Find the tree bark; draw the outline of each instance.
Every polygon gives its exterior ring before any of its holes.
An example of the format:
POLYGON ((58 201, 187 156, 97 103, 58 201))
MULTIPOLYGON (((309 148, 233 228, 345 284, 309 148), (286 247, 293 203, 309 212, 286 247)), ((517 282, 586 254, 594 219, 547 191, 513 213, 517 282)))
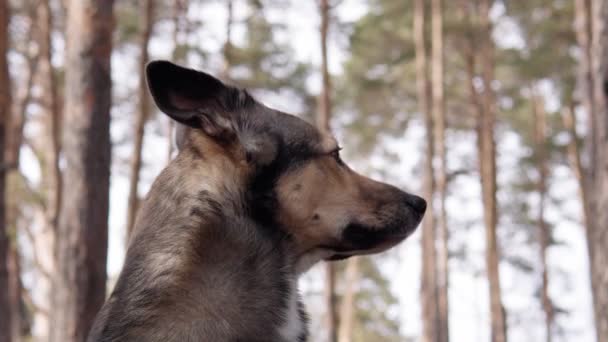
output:
POLYGON ((571 103, 562 110, 562 119, 564 127, 569 136, 569 142, 567 147, 568 159, 572 170, 578 183, 579 195, 581 200, 582 216, 582 222, 587 235, 589 224, 589 201, 584 178, 585 171, 582 164, 581 157, 581 153, 578 142, 579 138, 576 129, 575 107, 573 103, 571 103))
POLYGON ((340 325, 338 337, 339 342, 353 342, 353 332, 355 324, 355 316, 356 310, 355 303, 356 293, 358 289, 357 285, 359 281, 359 257, 354 257, 347 260, 344 282, 345 286, 340 311, 340 325))
MULTIPOLYGON (((42 180, 44 193, 44 226, 42 230, 36 237, 33 248, 39 249, 43 253, 54 250, 61 203, 61 196, 62 180, 59 162, 61 146, 60 141, 60 132, 61 122, 58 95, 58 84, 52 64, 52 41, 53 21, 49 1, 40 1, 37 8, 38 36, 39 52, 38 80, 41 88, 41 104, 45 111, 42 121, 44 130, 39 142, 42 150, 43 168, 42 180)), ((42 294, 37 305, 47 310, 51 308, 52 286, 51 280, 45 274, 54 274, 56 269, 56 261, 51 253, 44 258, 45 263, 37 266, 45 268, 38 270, 40 275, 36 280, 36 289, 42 294)), ((40 312, 35 312, 34 318, 42 335, 46 337, 50 336, 48 316, 40 312)))
POLYGON ((581 57, 579 61, 579 96, 582 104, 587 114, 588 132, 586 139, 586 152, 589 158, 589 164, 586 169, 582 164, 576 141, 575 120, 574 108, 568 109, 564 117, 564 124, 569 128, 572 141, 569 147, 570 160, 575 173, 579 178, 579 191, 583 208, 583 217, 585 228, 589 261, 590 281, 594 300, 593 301, 594 322, 596 327, 597 338, 600 342, 600 331, 599 322, 601 318, 596 297, 598 290, 597 286, 595 252, 594 236, 596 219, 594 193, 595 181, 594 177, 595 159, 598 153, 597 130, 597 122, 596 96, 595 71, 597 67, 595 62, 594 47, 599 41, 594 39, 594 23, 598 20, 593 16, 592 7, 599 5, 591 0, 575 0, 575 28, 577 41, 581 52, 581 57))
POLYGON ((549 295, 549 279, 547 257, 548 249, 550 245, 551 237, 550 227, 548 227, 545 217, 545 210, 547 199, 547 183, 549 175, 549 171, 546 147, 546 114, 544 101, 539 93, 532 86, 532 94, 534 121, 534 133, 536 162, 539 178, 537 184, 537 191, 539 198, 538 218, 537 219, 539 248, 539 254, 542 268, 541 273, 541 303, 545 316, 545 334, 547 342, 551 342, 554 320, 554 315, 553 304, 549 295))
MULTIPOLYGON (((331 87, 328 68, 327 40, 330 16, 330 9, 328 0, 320 0, 319 9, 321 18, 320 35, 320 41, 322 56, 321 72, 322 74, 322 87, 318 102, 317 126, 320 130, 330 132, 331 102, 330 95, 331 87)), ((324 295, 326 311, 326 317, 327 341, 332 342, 337 342, 337 318, 335 294, 335 283, 336 271, 334 265, 329 262, 325 262, 325 269, 326 273, 325 278, 324 295)))
POLYGON ((97 312, 105 300, 109 185, 111 153, 110 136, 111 79, 110 62, 114 21, 112 0, 70 0, 68 4, 67 23, 66 84, 64 153, 66 162, 65 179, 69 179, 70 185, 63 188, 63 200, 57 234, 62 237, 56 241, 57 270, 53 285, 53 313, 51 317, 51 342, 80 342, 85 340, 97 312))
POLYGON ((591 4, 592 50, 592 74, 594 78, 593 87, 593 110, 590 114, 589 126, 591 148, 589 149, 590 171, 590 185, 588 192, 591 196, 590 210, 591 208, 590 223, 591 279, 594 301, 597 341, 602 342, 608 341, 608 267, 608 251, 606 247, 608 243, 608 105, 608 37, 608 5, 603 0, 592 0, 591 4))
POLYGON ((21 281, 21 266, 19 253, 16 244, 16 239, 13 239, 9 244, 9 255, 8 259, 9 277, 9 286, 11 313, 11 331, 12 337, 11 342, 18 342, 22 341, 23 334, 22 305, 22 295, 23 285, 21 281))
POLYGON ((448 291, 449 287, 448 250, 448 239, 447 214, 445 206, 447 194, 447 168, 445 134, 446 136, 446 121, 444 91, 444 81, 443 25, 442 0, 432 0, 431 6, 432 26, 432 85, 433 115, 436 122, 436 132, 435 136, 438 160, 437 185, 437 193, 439 198, 438 219, 437 226, 438 230, 437 263, 437 285, 438 317, 437 338, 438 342, 449 342, 449 318, 448 291))
POLYGON ((58 102, 58 89, 54 71, 52 64, 52 33, 53 25, 49 1, 40 1, 38 8, 39 37, 38 41, 40 50, 39 74, 42 91, 42 103, 47 111, 44 122, 48 132, 46 132, 47 140, 44 145, 48 148, 45 152, 46 157, 45 164, 46 184, 45 189, 46 199, 45 203, 46 207, 46 217, 47 225, 50 230, 56 230, 60 210, 61 196, 61 186, 62 182, 59 164, 60 146, 60 116, 58 102))
POLYGON ((331 103, 330 93, 331 91, 330 77, 328 69, 328 48, 327 43, 330 15, 330 8, 328 0, 320 0, 320 8, 321 18, 320 35, 322 59, 321 71, 322 75, 322 88, 319 101, 319 107, 317 119, 317 125, 321 130, 330 131, 331 103))
POLYGON ((148 47, 154 20, 154 0, 140 0, 140 35, 139 48, 140 52, 139 69, 139 87, 138 92, 139 106, 137 115, 135 119, 133 155, 130 167, 131 180, 130 180, 127 215, 127 237, 131 236, 139 204, 138 188, 142 161, 142 153, 143 141, 145 133, 145 125, 150 114, 150 104, 145 75, 145 69, 149 59, 148 47))
POLYGON ((0 130, 0 238, 0 318, 0 342, 10 342, 12 334, 12 315, 10 301, 9 276, 8 264, 9 254, 9 241, 5 213, 5 184, 6 178, 5 151, 5 142, 6 124, 10 115, 11 108, 10 79, 8 72, 8 62, 7 58, 8 48, 8 35, 9 9, 8 0, 0 0, 0 85, 0 130))
POLYGON ((437 288, 436 252, 435 245, 435 213, 433 203, 435 191, 433 159, 434 151, 433 126, 434 126, 433 114, 431 110, 431 90, 427 70, 427 58, 424 29, 425 23, 424 0, 414 0, 414 27, 416 78, 418 106, 421 114, 425 119, 426 143, 426 152, 424 172, 424 195, 427 200, 428 206, 427 213, 424 218, 421 244, 422 256, 421 285, 420 289, 421 297, 421 307, 423 324, 422 341, 427 342, 438 342, 439 326, 437 288))
POLYGON ((501 300, 501 293, 499 267, 500 253, 497 238, 497 230, 496 175, 496 149, 494 137, 495 121, 495 97, 492 87, 494 79, 494 49, 492 37, 492 26, 490 18, 490 9, 492 5, 492 0, 480 0, 480 15, 479 22, 483 39, 480 51, 480 61, 484 91, 482 99, 482 115, 478 117, 477 129, 478 133, 478 146, 482 191, 482 198, 484 210, 484 219, 486 234, 486 266, 489 286, 492 342, 506 342, 506 323, 504 310, 501 300))
MULTIPOLYGON (((172 54, 172 58, 173 62, 179 62, 179 58, 178 53, 180 47, 179 43, 180 23, 180 16, 186 17, 186 13, 184 13, 184 7, 188 5, 186 5, 180 0, 174 0, 173 5, 173 11, 172 16, 173 26, 172 39, 174 44, 174 48, 172 54)), ((171 161, 174 147, 173 134, 175 124, 173 120, 169 118, 167 126, 167 138, 168 142, 167 157, 167 164, 171 161)))
POLYGON ((233 0, 227 0, 226 3, 227 8, 226 31, 226 39, 222 48, 223 60, 224 63, 222 71, 222 78, 226 80, 230 80, 230 70, 232 62, 232 28, 234 23, 233 12, 233 0))

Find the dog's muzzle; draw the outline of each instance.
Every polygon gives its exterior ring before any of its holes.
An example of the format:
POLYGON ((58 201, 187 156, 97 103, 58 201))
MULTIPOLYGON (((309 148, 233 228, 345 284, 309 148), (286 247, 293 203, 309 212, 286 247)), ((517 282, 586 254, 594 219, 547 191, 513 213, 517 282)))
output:
POLYGON ((368 225, 358 222, 353 222, 347 225, 343 230, 338 243, 334 245, 322 246, 336 253, 327 258, 327 260, 341 260, 355 255, 372 254, 384 251, 400 243, 412 234, 420 223, 426 210, 427 204, 425 200, 417 196, 409 194, 404 194, 401 204, 397 206, 398 210, 387 218, 383 219, 387 222, 381 226, 373 225, 368 225))

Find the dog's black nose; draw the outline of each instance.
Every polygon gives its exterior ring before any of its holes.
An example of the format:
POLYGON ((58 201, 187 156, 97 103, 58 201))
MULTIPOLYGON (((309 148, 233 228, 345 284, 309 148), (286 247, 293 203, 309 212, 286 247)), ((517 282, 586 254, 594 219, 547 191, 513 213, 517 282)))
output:
POLYGON ((415 210, 419 213, 424 213, 426 209, 427 205, 426 200, 418 196, 408 194, 406 197, 406 203, 415 210))

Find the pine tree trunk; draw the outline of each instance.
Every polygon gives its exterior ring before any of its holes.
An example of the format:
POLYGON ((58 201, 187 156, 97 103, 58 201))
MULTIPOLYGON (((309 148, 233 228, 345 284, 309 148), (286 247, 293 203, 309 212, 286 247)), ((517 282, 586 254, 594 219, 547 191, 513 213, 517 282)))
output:
POLYGON ((545 316, 545 327, 546 341, 551 342, 553 329, 554 315, 553 304, 548 292, 549 286, 547 255, 550 244, 551 237, 551 233, 545 219, 545 210, 547 199, 547 179, 549 175, 549 170, 547 162, 546 141, 546 119, 547 121, 544 101, 533 87, 532 94, 535 135, 535 146, 536 164, 538 168, 539 178, 537 184, 537 192, 539 196, 539 207, 537 223, 538 229, 538 238, 540 249, 539 251, 542 270, 541 281, 541 303, 545 316))
POLYGON ((331 89, 330 78, 328 68, 328 54, 327 50, 328 48, 327 43, 330 15, 330 8, 327 0, 320 0, 320 10, 321 16, 320 37, 321 43, 322 63, 321 67, 322 77, 322 88, 319 101, 319 109, 317 119, 317 125, 321 130, 330 131, 331 103, 330 95, 331 89))
MULTIPOLYGON (((62 180, 59 164, 60 152, 60 117, 58 95, 58 88, 52 64, 52 45, 51 40, 53 25, 51 10, 48 1, 40 1, 37 10, 37 21, 39 26, 38 41, 40 51, 38 71, 39 82, 41 89, 41 103, 46 112, 42 120, 44 124, 44 134, 40 136, 44 169, 42 176, 45 196, 44 221, 44 228, 41 233, 36 235, 36 247, 39 251, 39 255, 53 250, 56 239, 57 226, 60 212, 62 180)), ((51 280, 44 275, 48 273, 53 274, 56 269, 56 261, 51 252, 43 257, 45 269, 39 272, 40 276, 36 278, 36 290, 41 293, 40 300, 37 304, 48 310, 51 306, 51 280)), ((44 337, 50 336, 48 320, 48 316, 36 311, 34 318, 44 337)))
MULTIPOLYGON (((330 10, 328 0, 321 0, 319 9, 321 17, 320 38, 322 57, 321 74, 322 72, 322 86, 321 93, 318 100, 318 106, 317 127, 321 130, 330 132, 331 103, 330 94, 331 88, 328 67, 327 44, 327 40, 329 25, 330 10)), ((326 311, 327 342, 337 342, 337 321, 335 293, 335 281, 336 273, 334 265, 328 261, 325 265, 326 274, 325 278, 324 295, 326 311)))
POLYGON ((12 316, 10 300, 8 260, 9 254, 8 228, 6 224, 5 209, 5 193, 6 171, 5 148, 6 126, 11 110, 10 78, 8 72, 8 63, 7 59, 8 47, 8 35, 9 9, 8 0, 0 0, 0 83, 2 86, 0 88, 0 318, 0 342, 10 342, 12 334, 11 329, 12 316))
POLYGON ((231 67, 232 59, 232 40, 231 42, 232 34, 232 28, 234 23, 233 12, 233 0, 227 0, 226 4, 227 8, 226 34, 226 40, 222 49, 224 65, 222 71, 222 79, 229 80, 230 76, 229 72, 231 67))
POLYGON ((590 185, 588 192, 591 196, 590 234, 591 266, 591 275, 594 298, 597 339, 598 342, 608 342, 608 266, 608 250, 605 246, 608 246, 608 104, 608 61, 608 4, 601 0, 592 0, 592 6, 590 12, 592 16, 592 74, 594 78, 593 96, 595 100, 589 122, 593 126, 589 126, 591 148, 589 157, 590 163, 590 185))
POLYGON ((44 123, 48 130, 45 134, 47 138, 44 144, 46 148, 45 155, 45 175, 46 182, 45 190, 46 198, 45 202, 47 227, 52 231, 56 230, 57 223, 60 210, 61 196, 61 176, 59 164, 60 144, 60 114, 59 114, 57 85, 52 64, 52 49, 51 45, 52 23, 51 12, 48 1, 41 1, 38 6, 39 42, 40 53, 39 70, 40 83, 42 90, 42 101, 44 106, 48 113, 45 117, 44 123))
POLYGON ((353 257, 347 260, 344 283, 345 283, 340 312, 340 327, 338 337, 338 342, 353 342, 353 335, 355 323, 355 316, 356 310, 355 303, 356 293, 358 289, 357 285, 359 281, 359 257, 353 257))
MULTIPOLYGON (((579 92, 583 106, 587 114, 588 124, 588 131, 586 147, 590 160, 587 171, 583 169, 577 145, 576 140, 571 141, 569 148, 570 159, 575 173, 579 179, 579 189, 583 210, 589 260, 589 271, 593 297, 594 319, 599 342, 600 322, 601 318, 596 297, 598 291, 596 273, 594 233, 596 229, 595 225, 597 216, 594 209, 595 200, 593 195, 595 186, 594 173, 594 164, 598 146, 596 139, 597 122, 595 71, 594 52, 592 46, 599 42, 593 40, 593 28, 595 20, 592 14, 592 7, 597 5, 592 4, 592 0, 575 0, 575 28, 577 41, 581 52, 581 57, 579 61, 579 92)), ((566 110, 564 118, 566 127, 570 127, 571 139, 576 139, 574 108, 566 110)))
MULTIPOLYGON (((174 44, 174 48, 172 54, 172 61, 176 63, 180 62, 179 52, 180 46, 179 40, 180 26, 180 16, 187 20, 187 10, 183 7, 187 6, 182 1, 184 0, 173 0, 172 16, 173 26, 172 39, 174 44)), ((174 139, 173 135, 175 123, 172 119, 168 119, 167 128, 167 139, 168 143, 167 156, 167 164, 171 161, 174 148, 174 139)))
POLYGON ((435 192, 433 160, 434 149, 433 128, 433 117, 431 109, 431 90, 427 70, 424 27, 425 25, 424 0, 414 0, 414 28, 417 95, 419 111, 425 118, 426 142, 426 152, 424 174, 424 196, 427 200, 428 206, 427 213, 424 218, 421 244, 422 252, 421 289, 421 306, 423 325, 422 342, 438 342, 439 321, 438 312, 436 256, 435 243, 435 214, 432 200, 435 192))
POLYGON ((129 189, 127 216, 127 238, 131 235, 135 221, 139 204, 138 188, 142 161, 142 153, 143 141, 145 133, 145 124, 150 114, 150 104, 145 76, 145 69, 149 59, 148 47, 153 24, 154 8, 154 0, 140 0, 140 35, 139 48, 140 52, 139 67, 139 85, 138 94, 139 106, 136 118, 135 117, 133 156, 131 161, 130 170, 131 177, 129 189))
POLYGON ((111 156, 110 133, 111 82, 110 63, 114 19, 112 0, 70 0, 68 4, 67 23, 66 84, 64 152, 66 164, 65 179, 69 179, 69 185, 63 188, 63 204, 61 208, 56 245, 57 269, 53 285, 53 313, 51 317, 51 342, 80 342, 85 340, 95 316, 105 299, 110 161, 111 156))
POLYGON ((437 176, 437 192, 439 199, 439 209, 437 226, 438 230, 437 263, 437 290, 438 312, 438 322, 437 341, 442 342, 449 342, 449 327, 448 282, 449 278, 448 265, 448 239, 447 214, 445 206, 447 193, 446 142, 445 144, 446 123, 443 76, 444 72, 443 61, 443 25, 442 0, 432 0, 431 6, 432 24, 432 83, 433 115, 436 122, 436 132, 435 136, 438 160, 440 161, 437 176))
POLYGON ((12 337, 11 342, 18 342, 22 341, 22 328, 23 324, 22 317, 22 292, 23 288, 21 280, 21 271, 20 258, 16 244, 16 239, 13 239, 9 245, 8 270, 9 268, 9 288, 11 312, 11 329, 12 337))
POLYGON ((492 87, 494 79, 494 51, 492 37, 492 27, 490 16, 491 0, 481 0, 480 5, 480 15, 479 22, 483 37, 483 42, 479 53, 484 89, 482 100, 482 114, 478 119, 478 141, 479 159, 482 188, 482 198, 484 210, 484 219, 486 234, 486 265, 489 286, 492 342, 506 342, 506 323, 504 310, 501 300, 501 294, 499 268, 499 249, 497 237, 496 170, 496 150, 494 138, 495 120, 495 98, 492 87))
POLYGON ((578 184, 579 194, 582 210, 582 220, 586 235, 589 230, 589 202, 588 195, 586 191, 585 180, 584 176, 585 172, 581 159, 581 153, 578 144, 579 137, 576 131, 575 105, 571 103, 562 110, 562 118, 563 124, 569 136, 569 142, 567 148, 569 162, 578 184))

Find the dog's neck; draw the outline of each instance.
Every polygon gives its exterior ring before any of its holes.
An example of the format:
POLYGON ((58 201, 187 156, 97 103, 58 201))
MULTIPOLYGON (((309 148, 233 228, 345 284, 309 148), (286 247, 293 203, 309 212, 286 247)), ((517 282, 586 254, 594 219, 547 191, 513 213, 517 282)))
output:
POLYGON ((264 336, 264 340, 279 341, 303 340, 306 335, 305 322, 297 290, 298 267, 290 240, 286 235, 269 227, 262 227, 248 215, 248 208, 243 203, 244 192, 239 190, 237 168, 217 163, 210 165, 191 153, 182 153, 164 170, 153 186, 139 214, 134 232, 130 241, 124 268, 113 293, 102 312, 107 320, 96 330, 103 329, 127 336, 146 336, 149 341, 160 340, 177 341, 199 336, 212 340, 250 340, 252 336, 264 336), (158 335, 166 332, 166 319, 175 323, 174 336, 158 335), (112 321, 112 317, 122 317, 120 322, 112 321))

